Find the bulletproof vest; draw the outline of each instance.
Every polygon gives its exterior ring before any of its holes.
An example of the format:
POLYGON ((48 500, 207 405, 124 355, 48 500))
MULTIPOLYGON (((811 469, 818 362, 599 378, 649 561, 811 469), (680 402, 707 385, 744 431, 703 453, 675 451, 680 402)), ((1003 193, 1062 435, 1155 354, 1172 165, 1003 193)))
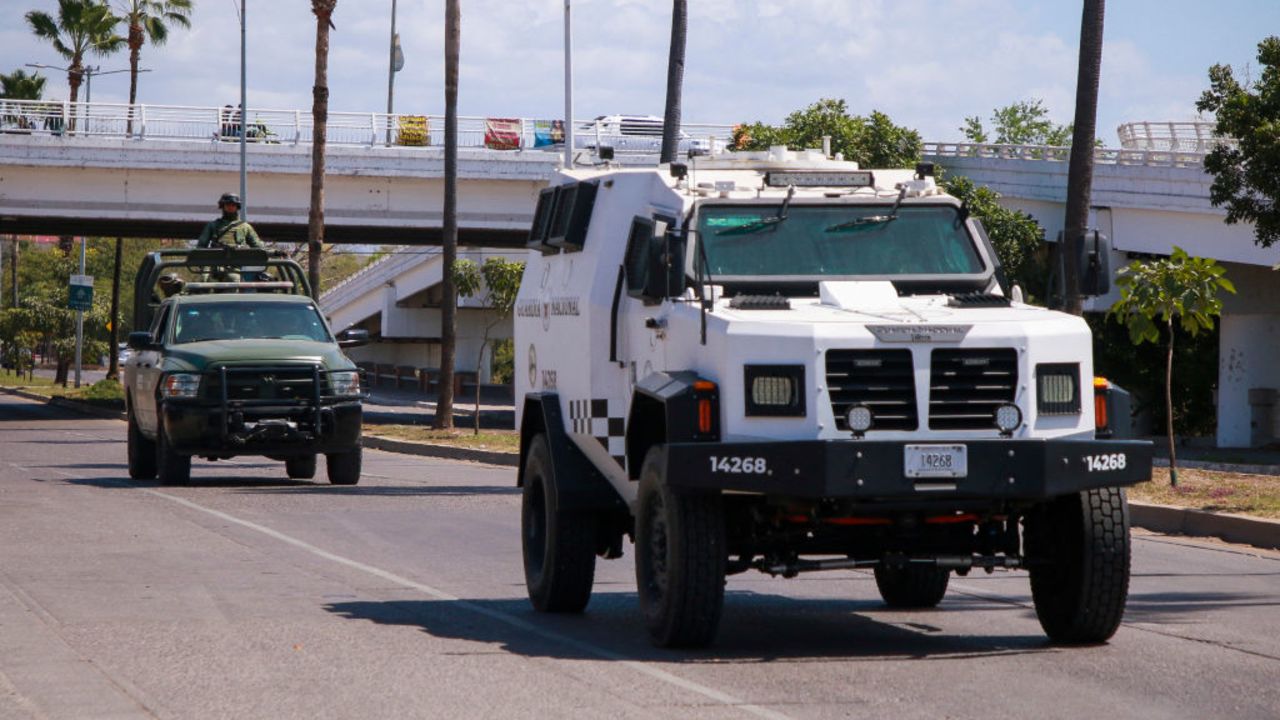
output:
POLYGON ((246 223, 242 220, 237 219, 233 221, 219 231, 213 239, 211 244, 215 244, 234 247, 239 244, 234 231, 246 223))

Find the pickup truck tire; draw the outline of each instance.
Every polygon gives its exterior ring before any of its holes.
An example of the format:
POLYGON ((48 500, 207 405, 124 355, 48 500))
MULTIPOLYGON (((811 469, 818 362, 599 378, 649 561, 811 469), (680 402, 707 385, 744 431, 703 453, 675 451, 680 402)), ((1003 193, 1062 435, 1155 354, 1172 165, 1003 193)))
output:
POLYGON ((357 447, 352 450, 341 453, 331 453, 326 455, 326 465, 328 477, 331 484, 338 485, 357 485, 360 479, 362 468, 362 448, 357 447))
POLYGON ((1052 641, 1065 644, 1104 643, 1116 632, 1123 616, 1128 592, 1131 553, 1128 505, 1121 488, 1101 488, 1055 499, 1027 516, 1025 541, 1034 607, 1043 629, 1052 641))
POLYGON ((155 443, 155 461, 158 479, 162 485, 185 485, 190 483, 191 456, 178 453, 172 447, 164 434, 163 421, 157 418, 157 437, 155 443))
POLYGON ((523 563, 528 594, 533 607, 540 612, 581 613, 589 602, 594 580, 595 558, 596 518, 591 512, 562 510, 561 491, 554 474, 548 442, 544 434, 537 434, 531 440, 525 459, 521 519, 523 563))
POLYGON ((131 409, 128 412, 127 451, 129 477, 136 480, 146 480, 155 479, 157 472, 157 455, 155 443, 144 436, 139 427, 131 409))
POLYGON ((665 481, 666 449, 659 445, 648 450, 641 472, 636 525, 636 575, 640 605, 652 642, 660 647, 698 647, 707 645, 715 638, 723 606, 727 551, 723 505, 719 494, 688 494, 675 492, 665 481))
POLYGON ((286 472, 289 478, 294 479, 311 479, 315 477, 317 466, 317 456, 313 454, 290 457, 285 460, 286 472))
POLYGON ((879 592, 885 603, 892 608, 909 609, 922 609, 935 607, 943 598, 946 592, 951 571, 927 565, 908 565, 904 567, 886 567, 881 565, 874 568, 874 575, 879 592))

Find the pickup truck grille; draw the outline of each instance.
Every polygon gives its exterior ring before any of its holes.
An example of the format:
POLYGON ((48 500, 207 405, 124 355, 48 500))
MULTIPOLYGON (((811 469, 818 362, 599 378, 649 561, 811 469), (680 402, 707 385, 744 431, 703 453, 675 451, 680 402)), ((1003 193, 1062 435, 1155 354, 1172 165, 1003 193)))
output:
POLYGON ((917 430, 918 423, 913 363, 911 351, 904 349, 889 350, 829 350, 826 354, 826 376, 828 390, 837 428, 847 430, 846 414, 851 406, 858 404, 867 406, 873 413, 872 430, 917 430))
MULTIPOLYGON (((313 400, 315 395, 314 386, 316 375, 312 366, 257 367, 243 370, 228 366, 226 370, 228 401, 254 400, 307 401, 313 400)), ((208 386, 210 399, 221 399, 221 372, 215 372, 209 377, 208 386)), ((321 373, 321 392, 325 391, 325 375, 321 373)))
POLYGON ((1010 348, 994 349, 936 349, 932 351, 929 406, 929 429, 934 430, 955 430, 990 429, 994 427, 994 414, 997 407, 1014 401, 1018 376, 1017 352, 1010 348))

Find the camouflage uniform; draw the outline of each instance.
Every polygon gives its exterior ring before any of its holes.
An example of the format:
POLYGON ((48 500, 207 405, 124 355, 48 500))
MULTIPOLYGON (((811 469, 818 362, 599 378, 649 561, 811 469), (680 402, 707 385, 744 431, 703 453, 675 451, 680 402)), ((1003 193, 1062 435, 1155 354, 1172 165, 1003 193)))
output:
MULTIPOLYGON (((206 224, 199 237, 197 244, 197 248, 220 247, 246 247, 261 248, 266 247, 248 221, 242 221, 235 215, 224 215, 206 224)), ((224 282, 239 282, 241 278, 239 272, 229 272, 224 268, 218 268, 209 274, 208 279, 224 282)), ((257 280, 258 273, 251 273, 244 279, 250 281, 257 280)))

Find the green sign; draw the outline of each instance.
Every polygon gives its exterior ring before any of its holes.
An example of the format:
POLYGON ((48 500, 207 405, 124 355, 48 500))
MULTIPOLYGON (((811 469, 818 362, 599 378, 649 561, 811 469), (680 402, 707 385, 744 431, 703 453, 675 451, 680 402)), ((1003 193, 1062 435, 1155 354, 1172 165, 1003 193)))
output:
POLYGON ((82 275, 72 275, 69 287, 69 297, 68 308, 76 310, 87 311, 92 308, 93 294, 92 276, 82 275))

